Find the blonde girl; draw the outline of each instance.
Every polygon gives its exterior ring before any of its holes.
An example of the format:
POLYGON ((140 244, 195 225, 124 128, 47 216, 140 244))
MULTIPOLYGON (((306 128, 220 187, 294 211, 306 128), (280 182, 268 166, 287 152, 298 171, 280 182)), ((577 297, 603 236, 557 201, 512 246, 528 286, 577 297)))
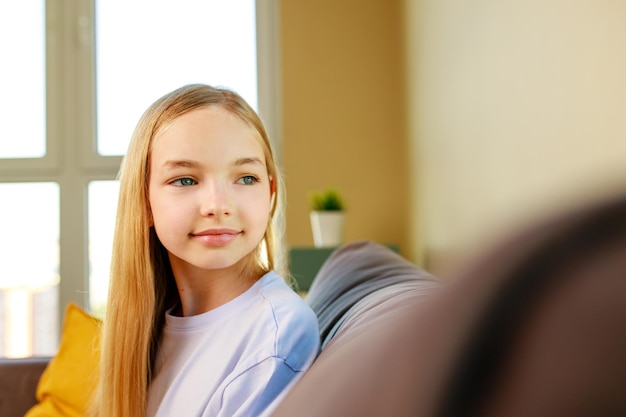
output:
POLYGON ((185 416, 251 416, 269 412, 278 398, 310 366, 320 346, 317 322, 312 311, 285 283, 277 272, 284 273, 284 258, 278 240, 283 187, 267 134, 257 114, 241 97, 231 91, 203 85, 188 85, 167 94, 148 108, 137 125, 120 171, 120 190, 111 269, 111 280, 103 337, 101 382, 94 408, 100 417, 185 416))

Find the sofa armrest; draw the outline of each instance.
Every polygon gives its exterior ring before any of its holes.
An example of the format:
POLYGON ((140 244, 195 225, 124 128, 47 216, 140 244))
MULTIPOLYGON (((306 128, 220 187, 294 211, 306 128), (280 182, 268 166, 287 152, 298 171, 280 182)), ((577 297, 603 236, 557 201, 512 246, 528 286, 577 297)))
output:
POLYGON ((49 357, 30 357, 28 358, 15 359, 9 358, 0 358, 0 416, 7 417, 22 417, 36 402, 35 394, 37 385, 41 375, 51 358, 49 357))

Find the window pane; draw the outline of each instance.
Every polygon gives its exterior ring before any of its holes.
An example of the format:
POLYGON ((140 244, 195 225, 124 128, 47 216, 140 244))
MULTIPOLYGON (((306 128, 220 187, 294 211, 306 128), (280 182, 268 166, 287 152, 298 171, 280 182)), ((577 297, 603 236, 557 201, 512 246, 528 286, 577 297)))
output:
POLYGON ((51 355, 56 352, 58 339, 59 229, 59 188, 57 183, 1 183, 0 188, 0 228, 2 232, 0 240, 0 252, 2 256, 0 267, 0 356, 19 357, 34 355, 51 355))
POLYGON ((174 1, 134 0, 130 2, 123 0, 96 0, 97 124, 97 152, 102 155, 124 155, 134 127, 144 110, 156 99, 166 93, 185 84, 198 82, 228 87, 238 92, 256 109, 257 103, 255 0, 186 0, 174 1))
POLYGON ((46 154, 45 139, 45 49, 44 27, 45 17, 44 0, 36 1, 0 1, 0 59, 2 63, 0 67, 0 124, 2 128, 0 135, 0 158, 15 158, 42 157, 46 154))
POLYGON ((96 315, 103 317, 107 298, 112 246, 119 187, 119 181, 91 181, 88 188, 88 209, 90 274, 89 278, 90 310, 96 315))

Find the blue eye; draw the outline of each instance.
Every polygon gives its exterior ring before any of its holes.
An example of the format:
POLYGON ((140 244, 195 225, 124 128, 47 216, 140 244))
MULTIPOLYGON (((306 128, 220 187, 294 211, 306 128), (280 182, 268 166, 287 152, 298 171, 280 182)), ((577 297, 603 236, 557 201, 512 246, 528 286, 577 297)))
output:
POLYGON ((172 185, 184 187, 194 185, 196 184, 196 181, 191 178, 185 177, 172 181, 171 183, 172 185))
POLYGON ((257 182, 258 182, 258 180, 255 176, 251 175, 247 175, 240 178, 239 178, 237 182, 240 184, 247 185, 251 185, 257 182))

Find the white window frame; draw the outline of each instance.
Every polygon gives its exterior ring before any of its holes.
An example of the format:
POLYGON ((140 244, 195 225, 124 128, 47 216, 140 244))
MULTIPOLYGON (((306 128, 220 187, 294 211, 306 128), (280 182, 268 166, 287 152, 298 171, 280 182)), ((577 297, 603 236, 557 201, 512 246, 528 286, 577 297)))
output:
MULTIPOLYGON (((92 0, 46 0, 46 155, 40 158, 0 159, 0 182, 57 182, 60 190, 60 249, 59 317, 63 317, 66 304, 73 302, 85 308, 89 307, 89 288, 87 195, 89 182, 96 180, 115 180, 122 158, 118 156, 99 156, 95 148, 95 70, 94 47, 95 43, 94 18, 95 5, 92 0)), ((280 159, 282 142, 280 112, 280 68, 277 0, 256 0, 257 18, 258 108, 280 159)))

